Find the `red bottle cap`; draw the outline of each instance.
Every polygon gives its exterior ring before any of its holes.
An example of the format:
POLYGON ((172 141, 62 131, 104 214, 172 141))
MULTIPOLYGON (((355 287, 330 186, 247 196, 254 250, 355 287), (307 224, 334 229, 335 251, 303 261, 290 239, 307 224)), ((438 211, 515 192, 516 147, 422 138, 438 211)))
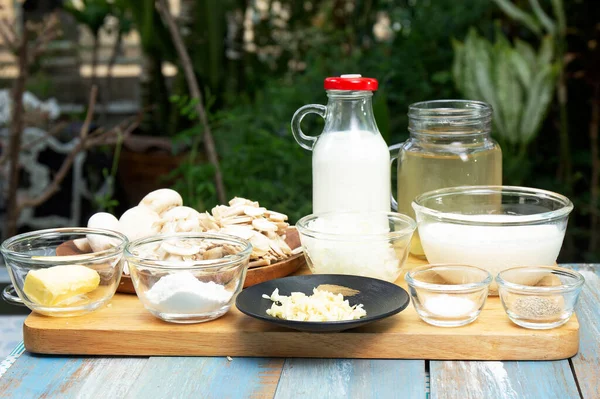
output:
POLYGON ((376 79, 363 77, 359 74, 346 74, 339 77, 329 77, 325 79, 324 84, 325 90, 342 90, 357 91, 361 90, 370 91, 376 91, 378 88, 378 83, 376 79))

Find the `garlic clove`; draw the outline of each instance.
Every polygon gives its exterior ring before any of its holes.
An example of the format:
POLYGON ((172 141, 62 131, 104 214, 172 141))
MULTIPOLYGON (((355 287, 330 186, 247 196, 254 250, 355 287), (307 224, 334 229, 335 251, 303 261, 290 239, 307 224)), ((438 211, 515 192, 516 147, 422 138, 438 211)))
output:
POLYGON ((180 206, 183 204, 183 200, 180 194, 174 190, 170 189, 160 189, 151 192, 144 197, 140 202, 138 206, 144 206, 150 209, 159 214, 161 214, 166 211, 172 208, 180 206))
POLYGON ((122 231, 128 238, 131 241, 146 237, 160 232, 163 223, 158 213, 147 207, 138 205, 126 211, 119 220, 122 231))
MULTIPOLYGON (((113 231, 122 232, 122 226, 116 217, 109 213, 104 212, 100 212, 91 216, 87 224, 87 228, 93 228, 104 229, 113 231)), ((88 234, 86 237, 93 252, 100 252, 114 247, 118 245, 117 241, 112 238, 97 234, 88 234)))

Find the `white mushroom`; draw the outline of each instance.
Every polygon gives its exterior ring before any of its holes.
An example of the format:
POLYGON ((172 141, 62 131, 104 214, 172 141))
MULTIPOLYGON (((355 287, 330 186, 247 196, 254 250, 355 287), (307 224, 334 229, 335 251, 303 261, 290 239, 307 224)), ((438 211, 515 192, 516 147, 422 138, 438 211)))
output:
POLYGON ((201 214, 199 212, 192 208, 184 206, 178 206, 163 213, 161 217, 163 224, 161 231, 163 233, 188 232, 201 232, 204 230, 200 223, 201 214))
POLYGON ((130 241, 156 234, 160 232, 162 225, 162 221, 158 213, 147 207, 143 206, 136 206, 126 211, 121 217, 119 221, 123 233, 127 236, 130 241))
POLYGON ((82 238, 73 240, 74 245, 82 252, 85 253, 93 252, 93 249, 92 249, 88 240, 87 237, 86 238, 82 238))
MULTIPOLYGON (((96 228, 109 230, 118 232, 122 232, 122 227, 118 219, 110 213, 100 212, 91 216, 87 225, 88 228, 96 228)), ((103 251, 114 247, 118 245, 118 242, 113 238, 98 234, 87 234, 86 237, 92 250, 95 252, 103 251)))
POLYGON ((171 189, 160 189, 151 192, 144 197, 140 202, 138 206, 144 206, 149 208, 160 215, 164 212, 172 208, 180 206, 183 204, 183 200, 179 193, 171 189))

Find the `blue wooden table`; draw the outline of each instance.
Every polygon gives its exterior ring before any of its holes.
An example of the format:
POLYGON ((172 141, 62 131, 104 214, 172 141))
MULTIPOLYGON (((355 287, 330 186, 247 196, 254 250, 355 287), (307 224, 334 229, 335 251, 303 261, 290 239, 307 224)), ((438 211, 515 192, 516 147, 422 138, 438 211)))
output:
POLYGON ((429 392, 431 398, 497 398, 501 399, 542 398, 577 398, 600 399, 600 265, 567 265, 580 271, 586 279, 578 309, 580 328, 580 349, 578 355, 568 360, 537 362, 390 360, 305 359, 155 357, 145 358, 95 357, 91 358, 38 356, 17 350, 14 355, 17 359, 0 379, 0 398, 218 398, 395 398, 426 398, 429 392))

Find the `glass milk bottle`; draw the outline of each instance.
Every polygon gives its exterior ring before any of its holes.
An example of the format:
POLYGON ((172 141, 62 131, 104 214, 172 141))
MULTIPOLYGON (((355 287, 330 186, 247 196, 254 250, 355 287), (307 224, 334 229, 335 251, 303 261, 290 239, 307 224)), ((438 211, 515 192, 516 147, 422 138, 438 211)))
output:
MULTIPOLYGON (((500 147, 491 137, 492 109, 488 104, 476 101, 460 100, 437 100, 416 103, 409 106, 409 139, 400 145, 391 147, 394 159, 398 158, 397 199, 397 207, 399 212, 415 217, 411 204, 414 198, 421 193, 442 188, 466 185, 502 185, 502 156, 500 147)), ((416 231, 411 246, 411 254, 419 256, 425 256, 416 231)))
POLYGON ((313 151, 312 164, 313 188, 313 213, 319 213, 335 211, 390 211, 389 201, 391 188, 390 156, 388 148, 376 125, 372 107, 372 96, 378 85, 377 80, 356 75, 325 78, 324 86, 329 100, 327 106, 312 104, 301 107, 294 115, 291 122, 292 132, 297 142, 304 148, 313 151), (324 131, 318 136, 305 135, 300 126, 302 120, 308 113, 316 113, 325 119, 324 131))

